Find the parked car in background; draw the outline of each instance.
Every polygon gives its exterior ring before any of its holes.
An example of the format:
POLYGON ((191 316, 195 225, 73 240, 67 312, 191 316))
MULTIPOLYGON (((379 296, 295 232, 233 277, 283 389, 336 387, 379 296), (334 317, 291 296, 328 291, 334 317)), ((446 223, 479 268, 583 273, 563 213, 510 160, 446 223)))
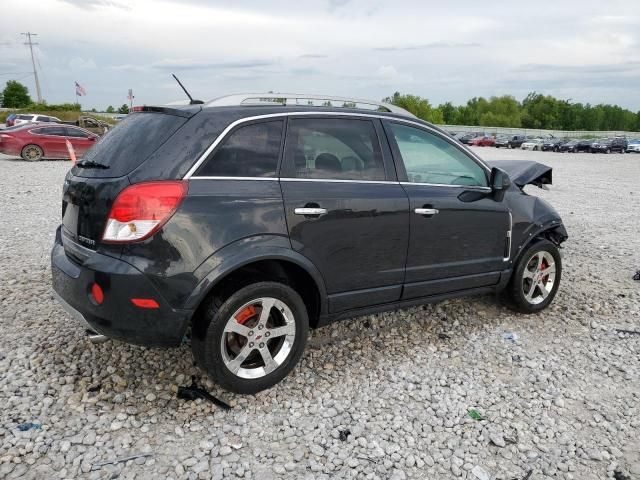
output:
POLYGON ((459 138, 459 141, 465 145, 469 145, 473 139, 484 135, 483 133, 473 132, 472 133, 468 133, 459 138))
POLYGON ((81 157, 97 141, 98 136, 93 133, 78 127, 59 124, 45 125, 37 124, 24 126, 20 128, 14 128, 0 132, 0 152, 7 155, 20 156, 25 160, 32 161, 38 161, 44 159, 66 159, 70 158, 66 142, 70 141, 77 157, 81 157))
POLYGON ((533 139, 529 139, 522 143, 520 148, 524 150, 540 151, 544 142, 544 140, 540 138, 535 138, 533 139))
POLYGON ((509 141, 511 137, 507 135, 497 135, 495 139, 494 146, 497 148, 508 148, 509 141))
POLYGON ((627 140, 621 137, 617 137, 609 140, 608 138, 597 140, 591 144, 591 153, 607 153, 616 152, 625 153, 627 149, 627 140))
POLYGON ((573 151, 574 152, 591 152, 591 146, 593 142, 593 139, 587 139, 589 140, 582 139, 584 140, 579 140, 575 145, 573 151))
POLYGON ((560 146, 566 143, 566 139, 563 139, 552 137, 549 138, 545 139, 542 145, 542 151, 552 151, 556 152, 560 151, 560 146))
POLYGON ((111 126, 105 122, 89 116, 80 116, 78 120, 69 122, 62 122, 66 124, 78 126, 90 131, 98 135, 102 135, 108 131, 111 126))
POLYGON ((526 139, 526 137, 522 135, 510 135, 502 138, 506 138, 506 143, 503 139, 499 142, 500 143, 496 142, 495 146, 499 148, 501 147, 510 148, 520 148, 522 144, 526 139))
POLYGON ((46 123, 50 122, 59 123, 62 121, 59 118, 51 116, 36 114, 16 114, 14 121, 14 126, 22 125, 32 123, 46 123))
POLYGON ((495 144, 495 139, 491 136, 484 135, 486 136, 482 136, 476 137, 469 142, 469 145, 478 146, 494 146, 495 144))
POLYGON ((627 152, 632 153, 640 153, 640 139, 635 139, 630 141, 629 140, 627 147, 627 152))
POLYGON ((577 140, 570 140, 565 142, 560 145, 559 150, 561 152, 575 152, 575 149, 578 142, 577 140))
POLYGON ((7 116, 5 123, 6 127, 10 127, 14 126, 14 123, 16 115, 12 113, 7 116))
POLYGON ((118 122, 122 120, 127 117, 127 114, 117 114, 112 116, 116 122, 118 122))
MULTIPOLYGON (((254 393, 275 385, 291 371, 303 354, 309 330, 341 319, 473 294, 503 292, 512 308, 523 313, 538 313, 552 303, 561 281, 562 261, 558 248, 568 235, 554 207, 522 188, 552 182, 552 169, 536 162, 486 162, 438 128, 393 105, 377 103, 378 110, 304 105, 273 105, 267 93, 224 97, 203 105, 141 107, 95 145, 66 175, 61 199, 62 213, 51 254, 51 275, 54 292, 73 317, 88 323, 97 335, 149 346, 179 346, 188 330, 195 362, 220 386, 238 393, 254 393)), ((309 95, 324 104, 345 100, 309 95)), ((73 362, 93 362, 90 354, 73 362)), ((279 93, 278 98, 300 98, 279 93)))

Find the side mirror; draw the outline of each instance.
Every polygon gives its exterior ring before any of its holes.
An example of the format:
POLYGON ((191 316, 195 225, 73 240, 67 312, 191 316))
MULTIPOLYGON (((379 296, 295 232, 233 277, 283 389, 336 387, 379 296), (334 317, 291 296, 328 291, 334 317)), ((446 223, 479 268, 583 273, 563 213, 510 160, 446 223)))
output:
POLYGON ((490 178, 490 186, 494 195, 494 198, 498 201, 502 201, 505 193, 511 186, 511 180, 506 172, 498 168, 493 167, 491 171, 490 178))
POLYGON ((491 171, 490 178, 490 185, 492 190, 495 191, 507 190, 511 185, 511 180, 506 172, 498 168, 494 167, 491 171))

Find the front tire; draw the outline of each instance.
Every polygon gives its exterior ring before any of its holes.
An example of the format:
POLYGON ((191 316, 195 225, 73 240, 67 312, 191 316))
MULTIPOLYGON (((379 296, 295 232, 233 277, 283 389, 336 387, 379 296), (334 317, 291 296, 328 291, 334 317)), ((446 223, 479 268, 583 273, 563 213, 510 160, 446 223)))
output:
POLYGON ((39 161, 43 159, 44 153, 40 146, 32 144, 24 146, 21 152, 21 156, 24 160, 29 161, 39 161))
POLYGON ((524 251, 516 265, 508 286, 505 292, 510 308, 522 313, 536 313, 546 308, 553 300, 559 287, 562 270, 562 260, 557 246, 546 239, 535 242, 524 251))
POLYGON ((236 393, 253 394, 273 386, 285 377, 295 366, 303 353, 307 339, 309 322, 306 307, 300 295, 287 285, 274 282, 259 282, 241 288, 225 300, 213 296, 193 326, 192 349, 196 363, 210 375, 214 381, 226 389, 236 393))

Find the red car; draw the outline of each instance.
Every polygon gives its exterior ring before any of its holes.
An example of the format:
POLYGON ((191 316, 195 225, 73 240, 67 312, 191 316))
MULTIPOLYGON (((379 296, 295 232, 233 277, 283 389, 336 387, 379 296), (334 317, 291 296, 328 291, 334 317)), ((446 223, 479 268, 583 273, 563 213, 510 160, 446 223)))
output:
POLYGON ((494 138, 490 136, 483 136, 481 137, 477 137, 473 139, 469 142, 469 145, 480 146, 494 146, 495 144, 495 138, 494 138))
POLYGON ((98 136, 82 128, 58 124, 34 124, 27 126, 0 130, 0 153, 15 156, 21 156, 24 160, 37 161, 44 158, 55 159, 70 159, 66 143, 67 139, 71 143, 77 157, 82 157, 85 152, 98 140, 98 136))

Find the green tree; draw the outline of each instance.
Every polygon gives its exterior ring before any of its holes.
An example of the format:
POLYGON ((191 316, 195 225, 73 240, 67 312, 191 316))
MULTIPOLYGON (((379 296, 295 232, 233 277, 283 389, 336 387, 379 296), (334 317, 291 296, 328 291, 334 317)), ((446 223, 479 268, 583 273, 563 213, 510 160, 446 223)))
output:
POLYGON ((29 95, 27 87, 15 80, 9 80, 7 83, 5 88, 2 93, 2 106, 6 108, 22 108, 26 107, 32 103, 32 101, 29 95))
POLYGON ((113 106, 109 105, 106 110, 106 113, 115 113, 115 110, 113 106))
POLYGON ((405 109, 417 116, 419 118, 434 123, 440 124, 444 122, 442 110, 432 107, 428 100, 415 95, 403 95, 396 91, 392 97, 388 97, 383 100, 385 102, 390 103, 405 109))
POLYGON ((123 114, 127 114, 129 113, 129 109, 128 105, 124 104, 118 109, 118 113, 123 114))

